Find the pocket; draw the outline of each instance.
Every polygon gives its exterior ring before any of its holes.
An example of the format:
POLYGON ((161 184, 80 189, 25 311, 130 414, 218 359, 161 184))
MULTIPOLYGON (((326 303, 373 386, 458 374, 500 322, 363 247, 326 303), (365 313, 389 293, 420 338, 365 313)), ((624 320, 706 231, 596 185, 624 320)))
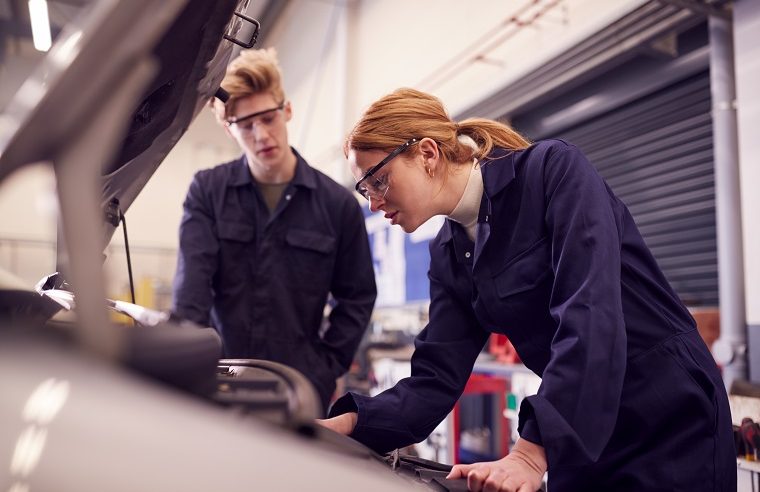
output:
POLYGON ((287 244, 296 248, 308 250, 323 254, 329 254, 334 250, 336 241, 334 237, 319 232, 299 229, 290 229, 285 236, 285 240, 287 244))
POLYGON ((253 225, 239 222, 223 221, 217 221, 217 231, 219 239, 240 242, 249 242, 253 239, 254 233, 254 229, 253 225))
POLYGON ((509 297, 533 289, 546 279, 552 272, 550 253, 550 244, 547 237, 543 237, 525 250, 511 258, 499 272, 493 276, 497 295, 501 298, 509 297))
POLYGON ((245 258, 250 256, 255 234, 254 226, 243 222, 219 221, 217 225, 217 234, 219 241, 219 269, 221 285, 226 286, 238 286, 247 280, 249 272, 245 258))
POLYGON ((327 293, 336 255, 336 237, 320 232, 301 229, 291 229, 285 233, 285 243, 288 250, 286 269, 290 271, 290 281, 294 287, 316 293, 327 293))
POLYGON ((662 344, 662 349, 668 353, 683 372, 704 394, 708 400, 715 402, 717 399, 716 392, 720 383, 719 373, 710 356, 705 357, 707 348, 698 336, 698 331, 694 331, 673 337, 662 344))

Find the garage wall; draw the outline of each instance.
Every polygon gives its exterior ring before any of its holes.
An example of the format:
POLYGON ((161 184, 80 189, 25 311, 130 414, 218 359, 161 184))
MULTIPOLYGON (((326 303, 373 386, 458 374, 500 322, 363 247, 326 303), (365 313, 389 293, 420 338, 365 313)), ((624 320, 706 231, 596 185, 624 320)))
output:
POLYGON ((350 179, 339 148, 343 137, 364 109, 377 98, 401 86, 411 86, 431 92, 443 99, 452 114, 474 103, 643 2, 639 0, 612 2, 601 0, 524 0, 509 2, 498 0, 480 0, 475 4, 452 0, 366 0, 325 2, 312 0, 292 2, 267 37, 267 43, 278 49, 285 74, 285 85, 295 109, 291 132, 293 142, 310 162, 335 178, 348 183, 350 179))
POLYGON ((756 211, 760 210, 760 153, 760 140, 757 135, 760 124, 760 90, 757 83, 760 78, 760 46, 757 33, 760 32, 760 3, 749 0, 737 1, 734 7, 735 19, 734 33, 736 62, 737 107, 739 138, 739 148, 742 197, 746 292, 747 300, 747 319, 750 324, 760 325, 760 224, 756 211))
MULTIPOLYGON (((716 246, 713 146, 709 73, 705 70, 631 102, 548 135, 530 135, 563 138, 579 146, 618 196, 629 208, 644 238, 668 280, 684 302, 690 306, 718 306, 718 270, 716 246)), ((516 117, 513 122, 519 127, 521 119, 516 117)), ((665 79, 666 73, 660 72, 659 76, 665 79)))
POLYGON ((749 346, 749 366, 751 379, 756 382, 760 382, 760 221, 757 216, 760 209, 760 143, 758 131, 760 127, 760 90, 757 83, 760 78, 760 46, 757 33, 760 32, 760 3, 752 0, 739 0, 734 5, 734 38, 739 146, 741 197, 742 211, 746 316, 749 346))

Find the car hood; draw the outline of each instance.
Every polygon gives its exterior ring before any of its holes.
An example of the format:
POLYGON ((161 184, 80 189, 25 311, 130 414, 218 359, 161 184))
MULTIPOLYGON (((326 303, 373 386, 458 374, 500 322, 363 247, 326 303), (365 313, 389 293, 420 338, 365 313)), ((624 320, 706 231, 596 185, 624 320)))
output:
MULTIPOLYGON (((65 26, 54 46, 0 115, 0 182, 19 167, 42 161, 52 161, 54 168, 69 144, 85 132, 96 110, 121 94, 114 88, 137 68, 135 61, 149 50, 152 75, 142 86, 141 94, 122 119, 119 140, 100 164, 101 205, 105 213, 108 203, 117 203, 122 213, 126 211, 201 109, 215 95, 235 45, 230 40, 245 31, 245 22, 234 13, 245 10, 249 0, 177 0, 157 2, 146 0, 101 0, 78 19, 65 26)), ((116 221, 105 221, 101 248, 107 245, 117 225, 116 221)))

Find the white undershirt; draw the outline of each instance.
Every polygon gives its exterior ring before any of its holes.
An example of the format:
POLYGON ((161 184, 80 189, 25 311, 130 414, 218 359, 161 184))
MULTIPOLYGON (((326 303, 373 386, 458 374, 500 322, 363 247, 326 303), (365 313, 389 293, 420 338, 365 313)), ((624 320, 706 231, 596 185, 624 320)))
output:
POLYGON ((461 224, 465 229, 470 240, 474 241, 476 231, 477 223, 484 187, 479 163, 474 159, 470 172, 467 183, 462 196, 452 212, 447 217, 461 224))

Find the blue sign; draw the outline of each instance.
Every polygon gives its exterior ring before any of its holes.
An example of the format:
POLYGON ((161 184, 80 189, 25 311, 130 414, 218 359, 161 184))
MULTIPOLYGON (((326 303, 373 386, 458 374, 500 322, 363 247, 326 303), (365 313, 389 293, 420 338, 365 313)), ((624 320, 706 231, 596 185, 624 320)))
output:
POLYGON ((432 218, 411 234, 407 234, 397 225, 391 225, 381 212, 372 214, 366 205, 364 209, 366 227, 368 232, 378 290, 377 307, 399 306, 411 302, 429 300, 429 289, 428 272, 430 260, 428 245, 430 240, 434 238, 445 220, 442 216, 432 218))

